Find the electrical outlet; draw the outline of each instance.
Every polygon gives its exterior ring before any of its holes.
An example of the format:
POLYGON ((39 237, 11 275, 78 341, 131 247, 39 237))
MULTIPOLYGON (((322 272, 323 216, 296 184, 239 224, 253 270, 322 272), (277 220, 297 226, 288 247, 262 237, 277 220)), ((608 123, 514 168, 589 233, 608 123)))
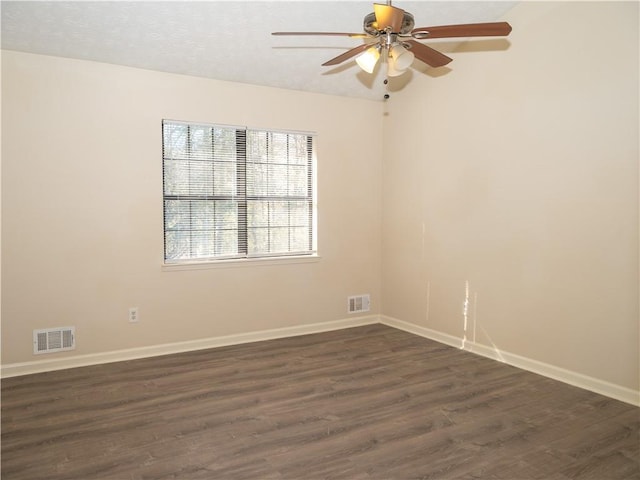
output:
POLYGON ((138 307, 130 307, 129 310, 129 323, 138 323, 139 321, 139 316, 138 307))

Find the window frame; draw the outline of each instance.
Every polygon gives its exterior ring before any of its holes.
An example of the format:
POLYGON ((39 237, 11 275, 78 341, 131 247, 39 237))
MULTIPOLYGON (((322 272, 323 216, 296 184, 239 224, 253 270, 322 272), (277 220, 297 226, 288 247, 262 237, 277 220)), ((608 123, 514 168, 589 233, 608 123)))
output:
MULTIPOLYGON (((312 262, 319 259, 317 245, 317 171, 316 132, 268 129, 243 126, 163 119, 161 123, 162 139, 162 164, 163 238, 162 270, 170 270, 198 269, 225 266, 248 265, 268 265, 312 262), (230 255, 218 255, 189 258, 167 258, 167 201, 172 199, 216 201, 220 195, 177 195, 167 194, 165 173, 167 157, 165 155, 165 124, 176 126, 215 128, 235 130, 236 146, 235 158, 236 170, 234 187, 236 195, 222 195, 238 202, 237 225, 238 230, 237 243, 238 254, 230 255), (274 197, 274 201, 295 201, 309 202, 308 225, 310 229, 309 240, 310 249, 301 251, 265 252, 257 254, 250 252, 248 236, 251 227, 248 226, 248 203, 260 197, 250 196, 246 187, 249 183, 247 176, 248 157, 247 152, 247 143, 248 131, 263 134, 302 135, 306 137, 308 162, 305 164, 307 188, 311 195, 302 196, 287 195, 280 197, 274 197), (244 142, 243 148, 239 149, 239 142, 244 142), (245 187, 243 192, 239 191, 239 186, 245 187), (242 208, 244 213, 240 213, 242 208)), ((191 143, 191 137, 187 136, 186 144, 191 143)), ((258 199, 266 202, 268 195, 258 199)), ((186 161, 193 161, 189 153, 186 161)), ((288 224, 289 234, 292 226, 288 224)), ((210 162, 216 162, 212 156, 210 162)))

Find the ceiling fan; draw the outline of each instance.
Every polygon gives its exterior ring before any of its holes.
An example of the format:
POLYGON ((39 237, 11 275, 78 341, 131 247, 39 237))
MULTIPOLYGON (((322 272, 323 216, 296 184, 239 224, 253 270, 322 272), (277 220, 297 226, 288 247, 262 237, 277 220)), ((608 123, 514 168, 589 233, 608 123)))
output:
POLYGON ((387 0, 386 4, 373 3, 374 11, 365 16, 363 24, 364 33, 324 32, 273 32, 272 35, 304 35, 345 36, 365 39, 365 43, 349 50, 325 62, 323 66, 337 65, 354 57, 359 66, 368 73, 373 73, 376 65, 380 59, 387 64, 387 76, 391 77, 403 74, 409 67, 415 58, 432 67, 442 67, 453 59, 418 41, 441 38, 464 37, 507 36, 513 28, 506 22, 499 22, 435 26, 414 28, 415 22, 412 14, 391 5, 391 0, 387 0))

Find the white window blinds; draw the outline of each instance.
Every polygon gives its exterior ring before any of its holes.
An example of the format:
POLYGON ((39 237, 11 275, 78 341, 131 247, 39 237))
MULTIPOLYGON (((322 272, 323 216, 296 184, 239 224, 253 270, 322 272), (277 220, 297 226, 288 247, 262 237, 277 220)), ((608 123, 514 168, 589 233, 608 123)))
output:
POLYGON ((309 255, 314 253, 314 169, 313 136, 309 134, 253 130, 236 127, 192 124, 165 120, 163 124, 163 166, 165 263, 219 259, 295 255, 309 255))

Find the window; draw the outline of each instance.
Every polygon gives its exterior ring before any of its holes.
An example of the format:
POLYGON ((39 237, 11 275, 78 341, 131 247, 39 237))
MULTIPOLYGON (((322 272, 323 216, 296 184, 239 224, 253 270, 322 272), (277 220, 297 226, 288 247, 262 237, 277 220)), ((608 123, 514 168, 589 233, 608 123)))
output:
POLYGON ((163 136, 164 246, 165 263, 314 254, 314 166, 313 135, 306 133, 300 133, 254 130, 240 127, 194 124, 166 120, 162 122, 163 136))

